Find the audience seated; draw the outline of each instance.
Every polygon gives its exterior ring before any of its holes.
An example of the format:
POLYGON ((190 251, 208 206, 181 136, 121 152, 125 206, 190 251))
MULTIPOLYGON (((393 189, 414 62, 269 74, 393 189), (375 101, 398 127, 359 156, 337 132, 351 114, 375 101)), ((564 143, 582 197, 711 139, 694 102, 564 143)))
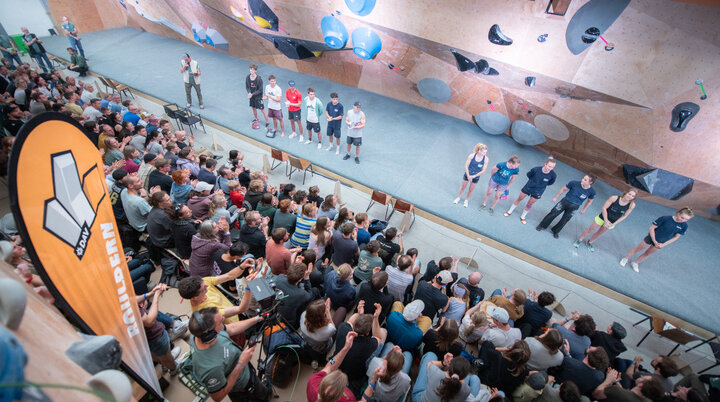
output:
POLYGON ((459 356, 463 350, 463 346, 457 341, 459 333, 458 323, 454 320, 443 317, 440 322, 437 328, 431 328, 423 335, 423 354, 431 352, 438 356, 443 356, 447 353, 450 353, 454 356, 459 356))
POLYGON ((585 351, 591 344, 589 336, 595 331, 596 327, 595 323, 592 317, 588 315, 581 315, 578 311, 573 311, 570 317, 565 318, 564 322, 553 319, 552 327, 558 330, 565 340, 569 341, 570 353, 574 359, 583 360, 585 356, 585 351))
POLYGON ((353 271, 352 267, 348 264, 342 264, 335 270, 329 270, 325 276, 325 280, 324 284, 325 294, 331 301, 331 308, 336 311, 333 317, 333 322, 337 327, 344 320, 347 313, 351 308, 354 302, 356 294, 355 288, 350 281, 353 271))
POLYGON ((588 347, 583 354, 583 359, 579 359, 569 356, 570 352, 570 347, 566 341, 563 347, 563 352, 566 356, 560 366, 549 368, 548 373, 554 376, 557 382, 572 381, 577 385, 581 394, 590 397, 594 391, 605 379, 605 372, 609 365, 607 354, 604 349, 596 347, 588 347))
POLYGON ((380 250, 379 255, 382 259, 385 266, 392 264, 393 258, 394 256, 403 252, 404 248, 402 237, 402 232, 398 232, 396 228, 390 227, 385 231, 384 235, 380 235, 376 238, 380 244, 380 250), (393 242, 397 237, 398 243, 393 242))
POLYGON ((546 307, 555 303, 555 296, 549 292, 541 292, 538 296, 537 292, 530 290, 529 292, 530 296, 524 301, 523 316, 514 322, 515 327, 520 328, 524 338, 530 336, 535 336, 540 334, 541 328, 546 326, 546 325, 552 317, 552 311, 546 307))
POLYGON ((344 264, 348 264, 352 265, 355 257, 359 255, 359 250, 356 238, 357 234, 357 228, 351 222, 345 222, 340 226, 339 230, 336 230, 332 237, 333 252, 331 261, 334 267, 338 267, 344 264))
POLYGON ((393 297, 385 291, 388 280, 388 274, 384 271, 380 271, 379 266, 372 275, 370 282, 363 282, 358 286, 357 291, 356 303, 364 301, 365 311, 370 314, 374 314, 375 310, 375 304, 381 305, 381 312, 378 319, 380 323, 384 322, 389 313, 394 301, 393 297))
POLYGON ((609 325, 606 332, 595 330, 589 337, 591 341, 591 345, 601 347, 605 350, 608 355, 610 361, 613 362, 619 355, 627 350, 627 347, 623 344, 622 340, 626 337, 627 333, 624 327, 620 323, 614 322, 609 325))
POLYGON ((489 341, 499 348, 505 348, 513 345, 516 341, 521 339, 521 331, 517 328, 513 328, 508 324, 509 320, 509 315, 505 309, 491 305, 486 309, 493 326, 484 332, 481 339, 483 341, 489 341))
POLYGON ((231 246, 229 228, 228 222, 222 218, 218 223, 208 220, 204 221, 199 225, 197 233, 192 237, 191 246, 192 250, 189 263, 190 274, 203 277, 220 274, 215 268, 213 258, 215 253, 219 250, 226 250, 231 246))
POLYGON ((374 268, 382 268, 385 266, 382 260, 378 255, 381 246, 377 240, 372 240, 367 243, 364 249, 359 252, 358 262, 353 278, 357 284, 369 280, 373 274, 374 268))
POLYGON ((422 300, 425 306, 422 314, 433 320, 434 320, 438 313, 446 311, 450 303, 449 298, 444 294, 443 290, 452 280, 452 276, 449 271, 440 271, 430 282, 422 281, 419 282, 414 296, 415 300, 422 300))
POLYGON ((482 304, 479 303, 466 311, 459 328, 459 338, 467 344, 471 344, 478 341, 489 327, 489 322, 485 313, 480 308, 482 304))
POLYGON ((245 221, 240 230, 239 240, 243 242, 249 246, 250 250, 249 252, 256 257, 265 257, 266 247, 268 235, 268 218, 262 218, 257 211, 251 211, 245 214, 245 221))
POLYGON ((495 305, 504 309, 508 312, 510 320, 514 322, 521 318, 524 313, 524 303, 526 299, 526 295, 524 291, 518 288, 513 290, 509 298, 505 294, 505 290, 502 290, 500 294, 494 294, 487 300, 495 305))
POLYGON ((397 268, 389 265, 384 269, 388 274, 388 291, 395 299, 397 301, 403 302, 405 299, 405 295, 410 289, 415 279, 413 275, 412 267, 413 263, 412 259, 408 255, 403 255, 398 258, 397 268))
POLYGON ((327 354, 331 349, 333 345, 333 341, 336 331, 335 325, 333 324, 330 305, 330 298, 324 300, 315 300, 310 303, 300 317, 300 329, 302 336, 306 343, 306 352, 316 363, 325 364, 327 354))
POLYGON ((540 336, 524 338, 529 347, 531 354, 530 358, 528 362, 528 367, 533 370, 545 370, 551 367, 556 367, 562 364, 564 355, 560 350, 563 344, 563 338, 556 329, 550 328, 540 336))
POLYGON ((314 299, 309 280, 310 274, 312 271, 312 264, 294 263, 289 268, 287 274, 282 274, 277 277, 276 282, 276 287, 284 293, 285 297, 278 308, 278 314, 295 329, 299 328, 300 316, 300 312, 305 310, 308 304, 314 299))

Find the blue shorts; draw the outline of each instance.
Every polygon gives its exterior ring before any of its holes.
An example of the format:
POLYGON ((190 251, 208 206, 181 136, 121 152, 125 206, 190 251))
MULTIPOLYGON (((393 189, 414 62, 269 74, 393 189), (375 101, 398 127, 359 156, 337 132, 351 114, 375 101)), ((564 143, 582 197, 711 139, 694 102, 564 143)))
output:
POLYGON ((167 331, 163 331, 163 334, 157 338, 152 340, 148 340, 149 349, 153 355, 158 356, 163 356, 169 352, 170 348, 170 339, 167 331))
POLYGON ((327 135, 329 136, 333 136, 336 138, 341 138, 341 126, 336 126, 332 125, 329 123, 327 127, 327 135))
POLYGON ((321 129, 320 124, 318 123, 314 123, 307 121, 306 124, 306 130, 307 128, 308 132, 313 131, 317 133, 319 133, 321 129))
MULTIPOLYGON (((478 183, 480 176, 477 176, 472 179, 472 183, 476 184, 477 183, 478 183)), ((463 180, 465 181, 469 181, 469 180, 466 173, 464 173, 463 176, 463 180)))
POLYGON ((535 199, 540 199, 542 195, 542 193, 538 193, 527 190, 526 186, 521 189, 521 192, 535 199))

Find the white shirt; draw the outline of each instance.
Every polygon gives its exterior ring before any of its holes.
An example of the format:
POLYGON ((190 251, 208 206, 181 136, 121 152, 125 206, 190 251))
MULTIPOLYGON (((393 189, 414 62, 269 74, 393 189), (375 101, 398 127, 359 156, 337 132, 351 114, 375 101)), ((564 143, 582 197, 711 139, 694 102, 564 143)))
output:
POLYGON ((98 110, 91 106, 87 106, 83 111, 83 114, 88 116, 89 117, 88 121, 96 121, 100 118, 102 118, 102 113, 98 110))
POLYGON ((82 100, 83 104, 89 104, 92 99, 95 98, 99 98, 96 92, 95 91, 91 92, 87 90, 83 90, 83 91, 80 98, 82 100))
POLYGON ((306 97, 305 101, 307 114, 306 112, 306 118, 307 122, 314 123, 319 123, 319 117, 317 113, 316 107, 318 102, 318 98, 314 98, 313 101, 306 97))
POLYGON ((275 101, 270 98, 270 96, 277 97, 282 97, 282 90, 278 84, 273 87, 269 84, 265 87, 265 94, 268 95, 268 108, 275 110, 281 110, 281 103, 275 101))

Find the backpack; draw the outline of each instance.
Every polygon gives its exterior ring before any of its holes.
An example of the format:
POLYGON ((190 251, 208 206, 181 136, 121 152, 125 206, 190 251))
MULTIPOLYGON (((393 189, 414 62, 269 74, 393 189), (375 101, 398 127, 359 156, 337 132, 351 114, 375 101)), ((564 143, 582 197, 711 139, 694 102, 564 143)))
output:
POLYGON ((368 228, 368 231, 372 237, 374 235, 377 233, 382 232, 387 228, 389 222, 377 219, 373 219, 370 224, 368 228))
POLYGON ((265 377, 270 380, 273 385, 282 388, 286 387, 292 379, 296 367, 299 363, 299 352, 304 346, 304 342, 301 336, 291 330, 283 324, 265 328, 264 332, 265 338, 262 346, 264 350, 269 356, 265 369, 265 377))

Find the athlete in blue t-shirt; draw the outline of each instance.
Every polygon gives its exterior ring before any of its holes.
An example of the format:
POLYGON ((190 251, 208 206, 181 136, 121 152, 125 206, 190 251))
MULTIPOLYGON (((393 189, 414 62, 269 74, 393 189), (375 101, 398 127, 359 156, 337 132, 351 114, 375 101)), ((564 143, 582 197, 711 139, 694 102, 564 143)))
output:
POLYGON ((336 156, 340 151, 341 124, 344 114, 344 110, 343 105, 339 103, 339 99, 338 94, 334 92, 330 94, 331 102, 328 103, 326 107, 326 116, 328 121, 327 128, 327 135, 330 141, 330 145, 326 149, 326 151, 330 151, 333 146, 332 141, 334 135, 337 145, 336 152, 336 156))
POLYGON ((563 214, 560 220, 551 230, 555 238, 559 238, 559 233, 571 218, 576 210, 586 201, 585 206, 579 213, 583 215, 592 203, 596 194, 595 190, 590 186, 596 181, 596 176, 589 174, 584 176, 581 181, 572 181, 566 184, 556 195, 552 200, 554 203, 565 191, 569 191, 567 195, 551 209, 551 211, 547 214, 536 228, 539 231, 546 229, 558 215, 563 214))
POLYGON ((486 204, 492 192, 495 191, 494 199, 488 211, 491 215, 494 213, 494 208, 498 201, 501 195, 515 179, 519 173, 520 159, 518 156, 514 155, 505 162, 498 163, 491 171, 492 175, 489 181, 488 189, 485 196, 482 204, 479 209, 483 211, 486 207, 486 204))
POLYGON ((465 163, 465 170, 460 190, 458 196, 453 203, 458 204, 469 181, 471 181, 467 195, 463 205, 464 207, 468 207, 468 201, 480 177, 486 171, 488 157, 487 156, 487 145, 480 143, 475 145, 473 152, 468 157, 465 163))
POLYGON ((557 176, 553 170, 557 162, 550 156, 541 167, 534 167, 527 173, 528 181, 522 189, 520 193, 509 209, 504 215, 506 217, 511 215, 515 209, 524 198, 529 195, 530 197, 521 215, 520 220, 522 224, 527 224, 526 216, 532 206, 543 194, 547 187, 554 184, 557 176))
POLYGON ((656 219, 649 228, 649 234, 619 262, 621 266, 625 266, 634 255, 647 247, 647 248, 636 260, 631 262, 631 267, 635 272, 639 272, 638 265, 653 253, 677 240, 680 236, 684 235, 688 227, 687 222, 694 216, 694 212, 688 207, 679 210, 672 216, 664 216, 656 219))

